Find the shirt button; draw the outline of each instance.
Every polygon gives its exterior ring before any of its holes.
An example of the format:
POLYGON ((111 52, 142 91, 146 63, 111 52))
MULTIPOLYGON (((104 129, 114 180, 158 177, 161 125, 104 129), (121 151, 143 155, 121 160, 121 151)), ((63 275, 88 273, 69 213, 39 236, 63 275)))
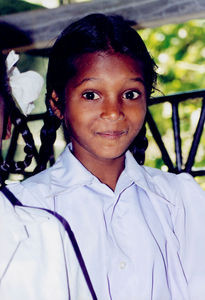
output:
POLYGON ((126 262, 122 262, 124 261, 120 262, 120 269, 124 269, 126 266, 126 262))

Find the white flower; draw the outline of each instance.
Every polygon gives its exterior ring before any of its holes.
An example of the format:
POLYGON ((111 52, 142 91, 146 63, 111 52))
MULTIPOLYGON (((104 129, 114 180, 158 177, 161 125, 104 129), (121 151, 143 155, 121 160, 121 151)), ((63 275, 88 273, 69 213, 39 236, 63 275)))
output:
POLYGON ((19 55, 18 55, 12 50, 8 55, 6 61, 8 75, 9 79, 9 83, 11 88, 12 94, 14 98, 18 104, 22 112, 26 115, 30 114, 34 107, 35 107, 33 102, 39 97, 44 81, 41 75, 34 71, 29 71, 21 73, 20 72, 17 67, 14 66, 19 59, 19 55))

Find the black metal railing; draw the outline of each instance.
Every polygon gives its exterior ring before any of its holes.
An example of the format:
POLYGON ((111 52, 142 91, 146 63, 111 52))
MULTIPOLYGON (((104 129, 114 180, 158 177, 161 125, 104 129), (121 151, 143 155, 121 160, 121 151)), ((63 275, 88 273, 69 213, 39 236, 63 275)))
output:
MULTIPOLYGON (((175 94, 166 96, 156 97, 150 100, 148 104, 149 107, 162 103, 169 102, 172 107, 172 125, 174 134, 175 154, 176 158, 174 163, 171 158, 168 150, 163 141, 162 137, 158 128, 157 121, 155 121, 149 109, 147 113, 147 122, 153 137, 158 146, 160 150, 162 159, 164 163, 168 168, 169 173, 170 172, 176 173, 187 172, 194 176, 205 176, 205 169, 193 170, 194 163, 197 151, 202 135, 204 126, 205 118, 205 90, 201 90, 197 91, 193 91, 175 94), (183 162, 182 153, 182 146, 180 130, 179 103, 183 101, 188 101, 192 99, 198 100, 201 99, 201 111, 197 126, 194 134, 190 150, 189 151, 188 157, 185 163, 183 162)), ((17 143, 19 135, 18 129, 14 128, 12 135, 11 141, 7 153, 7 159, 12 161, 14 157, 17 150, 17 143)), ((27 118, 27 123, 32 122, 38 120, 43 120, 46 114, 42 113, 41 114, 29 115, 27 118)), ((37 148, 35 148, 35 153, 34 158, 37 165, 39 160, 37 148)), ((23 170, 22 174, 27 177, 33 174, 32 172, 24 171, 23 170)))
POLYGON ((148 110, 147 118, 147 122, 149 126, 151 132, 161 152, 162 158, 169 171, 176 173, 187 172, 194 176, 205 176, 205 169, 197 170, 192 170, 196 155, 202 135, 204 126, 205 118, 205 90, 200 90, 198 91, 194 91, 181 93, 165 96, 154 98, 149 101, 149 106, 158 104, 166 102, 170 103, 172 107, 172 123, 174 135, 175 151, 176 159, 175 163, 173 163, 168 152, 166 147, 163 141, 156 123, 153 118, 150 112, 148 110), (182 147, 180 131, 179 103, 183 101, 187 101, 193 99, 198 100, 200 97, 202 100, 201 111, 197 126, 193 136, 192 144, 188 156, 187 161, 183 164, 182 153, 182 147))

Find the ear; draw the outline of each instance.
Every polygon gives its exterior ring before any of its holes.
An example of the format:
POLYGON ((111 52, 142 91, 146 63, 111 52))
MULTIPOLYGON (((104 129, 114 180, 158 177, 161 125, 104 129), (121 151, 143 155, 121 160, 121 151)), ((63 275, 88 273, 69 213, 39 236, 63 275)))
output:
POLYGON ((57 103, 59 100, 59 98, 56 93, 55 90, 53 90, 51 95, 51 99, 49 101, 51 108, 55 116, 58 117, 61 121, 64 117, 62 113, 57 105, 57 103))

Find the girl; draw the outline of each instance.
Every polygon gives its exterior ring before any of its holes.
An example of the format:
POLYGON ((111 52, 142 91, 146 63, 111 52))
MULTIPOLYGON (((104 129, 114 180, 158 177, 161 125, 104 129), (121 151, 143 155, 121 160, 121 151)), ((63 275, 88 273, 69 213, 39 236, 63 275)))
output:
MULTIPOLYGON (((54 137, 45 135, 47 131, 52 132, 51 124, 55 130, 63 119, 66 136, 70 142, 54 166, 23 182, 10 187, 21 199, 25 204, 51 209, 64 217, 70 223, 83 257, 98 299, 129 300, 171 300, 205 299, 205 194, 190 176, 186 174, 176 175, 142 166, 147 142, 145 136, 145 121, 147 106, 147 101, 150 96, 156 80, 155 65, 138 33, 124 20, 118 16, 107 16, 100 14, 92 14, 68 26, 59 37, 54 45, 50 56, 47 77, 47 92, 46 101, 51 120, 43 129, 45 139, 41 151, 43 169, 46 164, 49 146, 49 138, 53 143, 54 137)), ((85 297, 80 287, 82 282, 78 275, 70 286, 71 299, 91 299, 85 297)), ((72 271, 72 260, 70 264, 72 271)))
MULTIPOLYGON (((75 253, 69 240, 67 234, 59 222, 50 214, 42 210, 20 206, 20 202, 6 189, 2 189, 11 202, 0 193, 0 299, 5 300, 48 300, 52 299, 59 300, 69 300, 68 271, 68 265, 67 260, 68 254, 74 265, 78 265, 75 253)), ((15 116, 13 112, 18 110, 12 102, 12 96, 9 92, 8 82, 5 63, 5 58, 0 51, 0 142, 1 142, 4 127, 6 132, 8 112, 13 106, 12 119, 14 120, 15 116)), ((84 289, 87 289, 86 281, 84 289)), ((82 272, 78 269, 78 274, 82 272)), ((18 113, 17 117, 22 114, 18 113)))

